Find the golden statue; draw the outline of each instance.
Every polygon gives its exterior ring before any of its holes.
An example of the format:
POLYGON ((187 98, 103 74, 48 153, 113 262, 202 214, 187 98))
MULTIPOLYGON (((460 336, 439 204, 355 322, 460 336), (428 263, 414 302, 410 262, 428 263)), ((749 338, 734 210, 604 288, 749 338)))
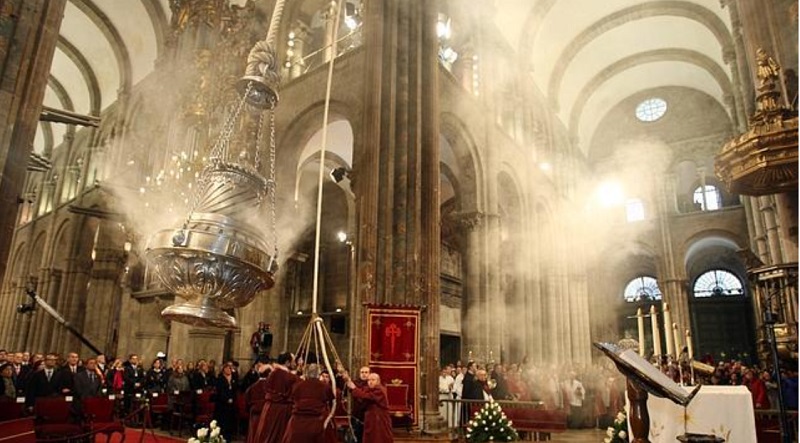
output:
POLYGON ((770 82, 774 82, 779 77, 780 69, 780 65, 770 56, 766 52, 763 48, 758 48, 756 52, 757 72, 757 76, 762 86, 770 82))

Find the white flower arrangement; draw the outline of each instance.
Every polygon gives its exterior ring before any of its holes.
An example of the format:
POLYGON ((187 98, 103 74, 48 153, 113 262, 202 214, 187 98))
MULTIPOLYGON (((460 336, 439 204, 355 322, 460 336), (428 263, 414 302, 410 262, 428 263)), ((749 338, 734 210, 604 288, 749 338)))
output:
POLYGON ((221 429, 218 425, 216 420, 212 420, 209 425, 209 429, 204 427, 197 430, 196 437, 192 437, 188 439, 187 443, 226 443, 226 440, 221 435, 221 429))
POLYGON ((520 438, 512 426, 513 424, 502 411, 499 404, 491 401, 481 408, 468 423, 465 436, 467 441, 471 443, 494 441, 514 441, 520 438))
POLYGON ((607 437, 604 439, 604 443, 626 443, 629 441, 627 433, 628 425, 627 416, 623 410, 616 415, 613 426, 607 428, 606 433, 607 437))

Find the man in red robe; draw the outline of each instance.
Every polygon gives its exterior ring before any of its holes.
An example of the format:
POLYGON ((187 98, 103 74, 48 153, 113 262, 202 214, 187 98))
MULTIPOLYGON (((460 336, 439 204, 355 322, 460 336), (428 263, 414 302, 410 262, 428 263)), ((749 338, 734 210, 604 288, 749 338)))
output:
POLYGON ((265 404, 267 392, 266 373, 270 366, 266 362, 259 359, 255 365, 255 370, 259 377, 257 381, 247 388, 245 395, 245 401, 246 407, 249 412, 248 434, 247 435, 246 443, 257 443, 257 435, 259 420, 265 404))
MULTIPOLYGON (((363 435, 366 406, 366 402, 361 399, 351 396, 352 400, 351 415, 351 429, 352 429, 357 442, 364 442, 363 435)), ((357 379, 353 381, 354 385, 360 388, 364 388, 368 386, 368 377, 371 372, 369 366, 364 366, 359 369, 359 375, 357 379)), ((340 374, 345 374, 346 372, 343 367, 338 368, 340 374)))
POLYGON ((365 412, 363 440, 362 441, 370 443, 393 443, 393 438, 391 421, 388 410, 388 403, 385 389, 381 383, 380 376, 375 373, 370 373, 368 377, 368 383, 366 387, 357 387, 347 374, 344 375, 348 388, 351 389, 353 398, 361 399, 366 407, 365 412))
POLYGON ((308 364, 305 369, 305 380, 299 381, 293 386, 291 396, 293 402, 292 415, 283 438, 283 443, 325 443, 325 426, 330 410, 330 405, 334 398, 332 386, 319 380, 320 372, 318 364, 308 364))
POLYGON ((292 408, 291 392, 294 385, 299 379, 295 374, 291 373, 288 367, 293 363, 293 355, 289 353, 282 353, 278 358, 266 380, 266 393, 265 402, 257 428, 256 443, 280 443, 282 439, 291 416, 292 408))

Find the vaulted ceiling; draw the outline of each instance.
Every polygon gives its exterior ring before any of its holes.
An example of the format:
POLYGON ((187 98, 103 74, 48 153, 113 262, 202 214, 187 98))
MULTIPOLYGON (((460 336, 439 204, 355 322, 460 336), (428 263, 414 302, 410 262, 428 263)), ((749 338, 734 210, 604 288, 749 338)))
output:
MULTIPOLYGON (((529 73, 571 134, 585 151, 602 118, 618 104, 639 92, 664 87, 683 87, 698 91, 713 98, 730 113, 724 97, 732 95, 731 66, 726 63, 732 50, 729 15, 718 0, 494 0, 494 23, 518 55, 520 66, 529 73)), ((169 0, 68 0, 45 97, 45 105, 95 115, 117 99, 118 92, 141 80, 151 71, 163 47, 170 16, 169 0)), ((64 125, 42 123, 34 148, 41 153, 47 143, 61 143, 64 125)))

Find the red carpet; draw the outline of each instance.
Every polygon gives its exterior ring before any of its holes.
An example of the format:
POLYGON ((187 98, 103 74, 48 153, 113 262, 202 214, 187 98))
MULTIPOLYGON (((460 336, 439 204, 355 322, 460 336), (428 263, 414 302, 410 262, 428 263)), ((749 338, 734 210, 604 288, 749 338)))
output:
MULTIPOLYGON (((142 443, 186 443, 189 438, 178 438, 163 434, 161 431, 157 431, 154 435, 150 430, 146 430, 142 443)), ((125 439, 125 443, 138 443, 142 437, 142 430, 137 428, 130 428, 126 427, 125 439)), ((106 437, 102 435, 98 435, 94 438, 96 443, 106 443, 106 437)), ((121 439, 119 434, 114 434, 111 440, 111 443, 118 443, 121 439)))

